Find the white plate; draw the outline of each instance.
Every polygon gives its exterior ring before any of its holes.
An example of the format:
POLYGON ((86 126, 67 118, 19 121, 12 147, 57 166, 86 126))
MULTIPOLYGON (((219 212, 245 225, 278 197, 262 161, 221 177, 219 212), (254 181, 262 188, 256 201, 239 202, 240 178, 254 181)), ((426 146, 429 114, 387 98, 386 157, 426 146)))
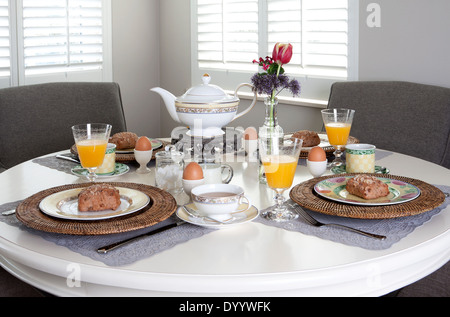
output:
POLYGON ((78 211, 78 195, 83 188, 77 188, 59 192, 48 196, 40 202, 39 207, 42 212, 50 216, 63 219, 74 220, 103 220, 122 216, 133 213, 145 207, 149 203, 150 199, 146 194, 137 190, 126 188, 116 187, 119 191, 121 198, 121 205, 116 210, 112 210, 85 212, 78 211))
MULTIPOLYGON (((246 223, 252 221, 258 217, 259 213, 258 209, 254 205, 251 208, 243 212, 232 213, 233 219, 225 224, 219 223, 214 221, 199 217, 193 217, 189 216, 183 208, 179 207, 176 213, 177 216, 182 220, 189 223, 200 226, 213 229, 222 229, 229 228, 246 223)), ((196 210, 194 203, 187 205, 189 208, 196 210)))

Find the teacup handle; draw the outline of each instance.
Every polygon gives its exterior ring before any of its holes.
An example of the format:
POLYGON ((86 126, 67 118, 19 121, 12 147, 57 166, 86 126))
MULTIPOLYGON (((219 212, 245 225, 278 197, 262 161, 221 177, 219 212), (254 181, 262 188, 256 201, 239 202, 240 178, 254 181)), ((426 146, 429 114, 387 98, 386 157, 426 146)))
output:
MULTIPOLYGON (((256 91, 254 91, 254 97, 250 106, 245 110, 235 116, 232 121, 233 121, 241 117, 249 112, 255 105, 257 101, 257 98, 258 96, 256 91)), ((238 97, 238 91, 243 87, 250 87, 253 91, 254 86, 250 84, 246 83, 243 83, 238 86, 235 91, 235 97, 238 97)))
POLYGON ((230 165, 226 164, 221 164, 221 173, 222 171, 222 174, 224 169, 228 169, 228 174, 226 178, 224 179, 222 179, 222 181, 224 184, 228 184, 232 179, 234 175, 234 173, 233 169, 230 165))
POLYGON ((243 204, 242 203, 243 198, 244 199, 246 200, 248 205, 247 204, 247 208, 241 210, 237 210, 237 211, 233 213, 236 213, 243 212, 249 210, 252 206, 251 202, 249 198, 245 196, 241 196, 239 199, 239 205, 243 204))

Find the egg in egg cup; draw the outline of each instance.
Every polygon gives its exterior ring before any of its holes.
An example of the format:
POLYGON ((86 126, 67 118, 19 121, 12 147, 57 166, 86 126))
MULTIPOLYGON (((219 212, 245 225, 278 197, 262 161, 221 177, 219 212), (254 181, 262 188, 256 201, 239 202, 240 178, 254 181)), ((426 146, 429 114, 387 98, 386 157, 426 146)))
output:
POLYGON ((190 162, 185 168, 183 174, 182 182, 185 193, 189 196, 190 196, 191 192, 192 189, 197 186, 202 185, 205 183, 204 174, 203 175, 203 170, 199 164, 195 162, 190 162))
POLYGON ((136 146, 134 150, 135 159, 140 165, 136 172, 139 174, 146 174, 150 172, 150 170, 147 166, 147 165, 151 160, 153 155, 153 151, 150 140, 146 137, 145 138, 144 136, 139 138, 136 144, 136 146))

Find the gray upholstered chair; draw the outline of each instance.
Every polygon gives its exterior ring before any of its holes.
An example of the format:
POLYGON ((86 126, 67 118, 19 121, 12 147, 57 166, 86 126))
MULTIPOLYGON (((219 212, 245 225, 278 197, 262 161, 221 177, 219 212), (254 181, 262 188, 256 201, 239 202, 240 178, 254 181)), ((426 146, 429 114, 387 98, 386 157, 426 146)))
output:
MULTIPOLYGON (((69 149, 74 143, 71 126, 80 123, 96 122, 112 124, 113 128, 112 133, 127 131, 119 85, 115 83, 49 83, 43 84, 0 89, 0 172, 32 158, 57 151, 69 149)), ((23 296, 31 297, 49 295, 19 280, 0 267, 0 297, 23 296)))
POLYGON ((50 83, 0 89, 0 167, 8 168, 35 157, 57 151, 68 149, 74 144, 71 128, 72 125, 83 123, 108 123, 113 125, 113 132, 127 131, 119 85, 115 83, 80 83, 50 83))
POLYGON ((363 143, 373 144, 380 148, 414 156, 450 168, 450 88, 446 88, 407 82, 391 81, 365 81, 360 82, 344 82, 336 83, 332 86, 328 108, 350 108, 356 110, 351 131, 351 135, 359 139, 363 143))
MULTIPOLYGON (((441 87, 405 82, 391 81, 348 82, 335 83, 331 90, 328 108, 350 108, 356 110, 351 131, 351 135, 357 138, 363 143, 373 144, 380 148, 414 156, 450 168, 450 89, 441 87)), ((397 292, 397 296, 450 296, 450 261, 442 268, 421 280, 402 289, 397 292)))

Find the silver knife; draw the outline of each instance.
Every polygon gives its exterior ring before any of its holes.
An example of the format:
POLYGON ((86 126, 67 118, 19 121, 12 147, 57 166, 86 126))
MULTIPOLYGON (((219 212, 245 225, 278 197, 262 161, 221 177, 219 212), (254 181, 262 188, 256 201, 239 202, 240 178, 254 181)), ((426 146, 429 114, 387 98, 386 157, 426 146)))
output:
POLYGON ((136 240, 146 236, 150 236, 179 226, 184 224, 187 222, 181 221, 179 222, 173 223, 159 228, 153 231, 133 237, 122 241, 117 242, 107 246, 102 247, 97 250, 98 253, 105 254, 110 251, 117 248, 136 240))

